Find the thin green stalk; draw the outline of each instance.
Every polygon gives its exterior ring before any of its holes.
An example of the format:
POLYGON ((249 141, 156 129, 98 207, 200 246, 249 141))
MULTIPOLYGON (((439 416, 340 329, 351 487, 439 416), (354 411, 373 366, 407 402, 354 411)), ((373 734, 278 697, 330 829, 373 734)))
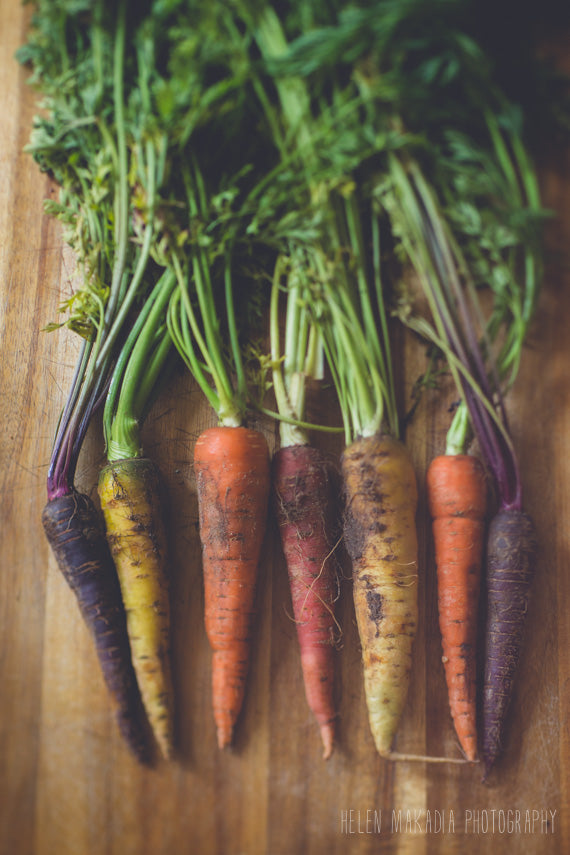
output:
POLYGON ((113 416, 108 441, 108 457, 110 461, 140 456, 140 416, 156 380, 156 373, 163 367, 160 359, 156 362, 157 351, 163 361, 166 357, 169 349, 169 340, 160 329, 165 319, 165 314, 176 279, 173 273, 167 271, 157 284, 143 314, 142 322, 135 325, 126 343, 130 354, 122 375, 120 391, 113 416))
POLYGON ((167 317, 168 328, 176 348, 211 405, 216 411, 219 407, 219 398, 209 384, 203 369, 208 367, 202 365, 196 356, 193 344, 193 340, 186 311, 182 303, 183 288, 179 285, 172 297, 169 306, 167 317))
MULTIPOLYGON (((285 260, 280 256, 275 266, 270 298, 269 324, 273 387, 278 409, 278 416, 280 423, 280 438, 282 447, 308 444, 308 438, 300 422, 303 416, 303 411, 296 409, 292 400, 290 387, 291 371, 284 372, 284 361, 290 353, 295 360, 296 352, 296 341, 291 336, 296 332, 290 325, 289 334, 289 348, 293 345, 292 351, 287 349, 287 338, 286 336, 285 357, 281 355, 279 321, 279 298, 281 290, 280 282, 285 260)), ((287 311, 291 310, 296 315, 296 308, 293 304, 294 293, 287 291, 287 311)))
MULTIPOLYGON (((299 429, 306 431, 314 431, 326 433, 340 433, 344 432, 344 428, 303 421, 292 417, 288 417, 282 413, 265 407, 260 407, 259 412, 280 423, 285 423, 299 429)), ((302 442, 294 442, 290 445, 307 444, 302 442)), ((285 445, 280 446, 285 448, 285 445)))
MULTIPOLYGON (((204 333, 197 340, 206 360, 206 354, 212 366, 211 371, 221 399, 231 397, 232 391, 231 382, 227 374, 222 354, 222 346, 216 309, 212 297, 212 289, 209 268, 202 252, 198 251, 192 258, 194 287, 198 302, 204 333)), ((188 305, 188 300, 184 305, 188 305)))
POLYGON ((133 404, 134 411, 139 415, 139 420, 142 424, 143 417, 143 413, 148 410, 149 404, 156 390, 156 386, 162 372, 167 359, 172 350, 173 342, 166 326, 161 332, 158 345, 155 342, 155 347, 148 361, 146 370, 134 399, 133 404))
POLYGON ((372 241, 373 277, 376 299, 376 303, 378 307, 380 323, 380 332, 381 340, 384 344, 385 363, 385 374, 388 393, 386 402, 387 406, 388 420, 393 433, 396 437, 399 431, 396 396, 394 380, 390 341, 382 284, 381 269, 380 226, 377 217, 372 216, 372 241))
MULTIPOLYGON (((192 303, 187 283, 181 269, 177 256, 173 255, 172 260, 179 284, 180 307, 189 325, 188 335, 184 335, 184 327, 172 322, 172 314, 168 313, 175 343, 197 381, 217 413, 221 424, 229 426, 239 426, 242 421, 241 402, 235 397, 223 362, 221 345, 211 353, 202 334, 192 303), (204 361, 204 365, 211 377, 215 391, 211 387, 195 354, 190 335, 190 331, 204 361)), ((193 283, 198 288, 198 281, 193 283)))
POLYGON ((464 379, 493 422, 502 438, 510 450, 513 450, 513 444, 504 424, 497 414, 497 411, 467 367, 450 348, 445 335, 441 338, 428 322, 420 318, 409 320, 408 325, 422 336, 437 346, 445 355, 459 393, 464 401, 463 385, 460 378, 464 379))
POLYGON ((233 294, 233 285, 231 271, 231 265, 230 252, 228 251, 225 258, 224 275, 225 303, 231 353, 236 377, 236 392, 237 398, 241 401, 245 401, 247 394, 247 381, 239 339, 238 329, 233 294))
MULTIPOLYGON (((279 97, 289 128, 289 132, 295 134, 296 145, 311 147, 311 136, 306 119, 308 112, 308 96, 306 87, 300 78, 289 78, 285 79, 277 78, 275 82, 279 97)), ((272 7, 267 6, 261 13, 255 24, 255 34, 257 43, 264 58, 275 58, 281 56, 287 51, 288 45, 279 18, 272 7)))
POLYGON ((374 316, 365 266, 360 215, 355 197, 352 195, 350 199, 344 199, 344 211, 347 224, 352 256, 351 261, 355 268, 355 275, 358 291, 358 297, 363 328, 367 341, 374 352, 385 374, 385 368, 383 356, 379 343, 378 334, 374 316))
MULTIPOLYGON (((188 285, 181 268, 180 263, 176 255, 173 255, 171 260, 176 274, 179 286, 179 293, 181 301, 180 307, 188 322, 192 335, 196 342, 204 360, 204 365, 212 378, 216 386, 217 396, 218 402, 221 392, 216 383, 215 365, 204 340, 193 308, 188 285)), ((200 372, 202 378, 206 383, 204 372, 200 372)), ((192 359, 192 364, 197 364, 197 360, 192 359)), ((194 351, 192 346, 191 350, 194 351)))
POLYGON ((445 454, 454 456, 464 454, 470 434, 470 421, 468 409, 463 399, 457 408, 451 424, 446 436, 446 445, 445 454))
POLYGON ((335 304, 333 295, 331 295, 330 303, 331 315, 331 335, 335 342, 336 361, 345 377, 351 378, 347 385, 348 397, 351 402, 352 419, 355 436, 368 436, 377 432, 382 422, 384 390, 382 381, 377 374, 372 360, 367 359, 371 355, 365 352, 365 345, 358 325, 348 325, 346 316, 335 304))
MULTIPOLYGON (((154 212, 156 201, 156 162, 154 146, 149 141, 146 147, 148 167, 147 172, 147 191, 148 221, 146 225, 142 244, 130 283, 114 317, 107 312, 107 320, 110 325, 104 344, 99 353, 95 366, 96 370, 110 353, 138 295, 140 285, 146 272, 154 239, 154 212)), ((111 295, 119 297, 113 292, 115 277, 113 277, 113 282, 111 286, 111 295)))
POLYGON ((293 276, 290 272, 288 279, 285 321, 285 333, 283 361, 285 376, 289 377, 300 369, 300 360, 304 360, 303 343, 303 333, 301 325, 306 328, 306 316, 301 307, 300 302, 301 289, 299 283, 291 284, 293 276))
POLYGON ((117 15, 116 35, 114 45, 113 76, 113 91, 118 163, 118 174, 115 219, 115 236, 114 240, 116 249, 106 320, 114 319, 116 309, 121 297, 122 286, 128 251, 128 212, 129 208, 128 185, 128 165, 124 105, 124 69, 126 10, 126 0, 119 0, 117 15))
POLYGON ((282 264, 282 259, 278 259, 275 267, 270 299, 269 318, 270 351, 273 368, 272 369, 273 389, 279 412, 291 419, 293 418, 293 412, 286 389, 283 375, 279 325, 279 307, 280 283, 282 264))

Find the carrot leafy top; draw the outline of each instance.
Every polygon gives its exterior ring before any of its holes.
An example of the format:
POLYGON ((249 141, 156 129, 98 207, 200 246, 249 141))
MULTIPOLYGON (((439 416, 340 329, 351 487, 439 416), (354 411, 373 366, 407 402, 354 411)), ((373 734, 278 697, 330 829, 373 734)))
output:
POLYGON ((112 382, 104 421, 108 450, 112 455, 139 447, 133 431, 146 409, 153 382, 142 381, 148 359, 154 372, 159 367, 150 341, 163 337, 162 288, 171 296, 173 277, 178 286, 173 299, 204 315, 193 328, 194 342, 205 341, 207 352, 197 377, 210 371, 219 407, 227 418, 230 410, 242 412, 244 391, 233 317, 229 322, 232 357, 225 350, 225 333, 216 333, 218 308, 208 293, 210 278, 220 272, 213 255, 225 255, 234 227, 229 221, 237 184, 251 163, 251 127, 239 68, 229 66, 234 48, 227 38, 219 48, 216 36, 226 14, 221 7, 181 2, 138 4, 124 0, 115 5, 107 0, 40 0, 35 5, 31 30, 18 58, 31 67, 31 82, 42 97, 42 114, 36 117, 28 149, 43 170, 49 172, 60 186, 60 199, 46 203, 47 210, 62 221, 65 237, 75 251, 83 283, 61 308, 65 320, 48 326, 49 330, 65 325, 81 335, 85 342, 54 444, 48 479, 49 497, 70 492, 82 442, 92 414, 112 382), (145 300, 150 293, 157 308, 146 317, 146 351, 128 333, 138 312, 147 312, 145 300), (237 403, 232 398, 229 377, 235 367, 238 375, 237 403), (195 163, 207 162, 204 179, 195 163), (211 216, 216 220, 214 236, 209 232, 211 216), (240 136, 232 139, 232 128, 240 129, 240 136))
MULTIPOLYGON (((450 430, 448 448, 463 449, 471 423, 506 507, 520 504, 520 481, 502 398, 517 376, 525 338, 536 306, 542 269, 540 234, 544 217, 534 168, 524 141, 529 121, 517 97, 509 95, 504 68, 489 48, 474 5, 453 0, 386 2, 315 6, 310 27, 296 2, 289 4, 280 29, 271 10, 250 11, 253 31, 282 108, 274 127, 288 127, 295 138, 297 183, 291 177, 291 208, 304 218, 310 238, 304 247, 304 279, 299 276, 314 325, 318 326, 341 403, 347 440, 380 429, 398 433, 386 308, 387 259, 393 257, 416 272, 431 306, 433 324, 412 314, 408 302, 399 307, 401 317, 444 351, 464 401, 450 430), (479 293, 484 285, 491 292, 491 311, 485 315, 479 293), (298 108, 290 119, 292 99, 298 108)), ((295 155, 287 149, 282 163, 293 161, 295 155)))
POLYGON ((519 493, 500 396, 517 375, 522 345, 535 307, 540 275, 539 228, 542 214, 532 167, 523 144, 523 111, 500 86, 509 65, 496 59, 479 4, 468 0, 361 0, 355 3, 290 0, 277 8, 261 0, 235 0, 230 4, 191 0, 157 0, 144 4, 103 0, 38 0, 30 36, 19 57, 32 67, 32 81, 44 98, 44 113, 36 120, 29 150, 61 186, 61 200, 48 206, 62 221, 83 273, 84 285, 67 301, 65 323, 86 339, 56 439, 48 479, 49 496, 68 492, 89 418, 111 383, 104 423, 109 453, 138 448, 135 426, 145 413, 170 337, 224 425, 242 423, 248 402, 247 329, 270 289, 263 287, 262 267, 274 270, 270 306, 274 387, 281 421, 303 435, 305 376, 319 374, 322 349, 338 393, 347 441, 380 430, 399 434, 388 318, 388 289, 394 256, 416 268, 430 300, 434 321, 422 329, 448 356, 476 432, 485 429, 489 459, 510 503, 519 493), (494 308, 486 322, 478 315, 476 291, 483 284, 491 287, 494 308), (288 295, 284 353, 280 353, 277 307, 281 291, 288 295), (138 311, 137 333, 128 334, 138 311))
POLYGON ((165 178, 165 137, 152 126, 153 104, 151 92, 156 71, 148 31, 126 0, 113 5, 105 2, 49 2, 42 0, 36 4, 28 41, 20 51, 19 59, 32 67, 31 82, 42 96, 43 113, 36 117, 28 149, 43 170, 49 172, 60 185, 60 199, 46 203, 47 211, 62 220, 65 237, 75 251, 83 282, 79 289, 61 308, 68 316, 62 323, 81 335, 85 342, 55 440, 48 476, 48 494, 50 498, 70 492, 81 445, 92 413, 104 394, 117 345, 132 310, 157 276, 151 269, 151 252, 156 233, 156 214, 160 190, 165 178))

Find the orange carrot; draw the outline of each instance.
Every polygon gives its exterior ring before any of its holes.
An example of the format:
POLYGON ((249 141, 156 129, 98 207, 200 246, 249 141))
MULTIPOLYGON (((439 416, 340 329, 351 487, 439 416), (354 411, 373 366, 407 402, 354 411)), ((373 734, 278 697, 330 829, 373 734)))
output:
POLYGON ((450 709, 459 741, 468 760, 475 761, 477 748, 476 715, 476 658, 477 618, 487 492, 484 469, 479 460, 471 455, 449 454, 435 458, 428 469, 427 476, 428 497, 432 518, 438 580, 439 620, 450 709))
POLYGON ((265 530, 270 481, 269 454, 265 439, 259 432, 243 427, 222 427, 207 429, 197 440, 194 457, 199 509, 200 532, 203 554, 206 632, 213 652, 212 673, 213 705, 219 748, 227 747, 232 741, 234 727, 242 706, 249 663, 257 568, 265 530))

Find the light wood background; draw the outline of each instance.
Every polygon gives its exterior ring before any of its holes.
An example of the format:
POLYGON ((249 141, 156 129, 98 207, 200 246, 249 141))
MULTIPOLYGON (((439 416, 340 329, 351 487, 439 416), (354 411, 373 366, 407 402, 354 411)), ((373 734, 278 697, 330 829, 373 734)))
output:
MULTIPOLYGON (((550 261, 540 307, 509 409, 514 437, 520 456, 527 509, 535 519, 540 539, 540 552, 523 661, 510 716, 505 756, 487 784, 480 784, 480 768, 385 763, 375 754, 365 712, 359 651, 347 569, 340 585, 339 616, 343 635, 338 655, 339 745, 330 761, 322 762, 318 733, 305 703, 285 571, 271 526, 266 540, 259 586, 259 616, 247 699, 232 752, 218 752, 210 706, 210 654, 201 618, 203 601, 192 457, 194 440, 213 418, 183 373, 169 382, 145 429, 146 449, 160 462, 170 493, 171 578, 179 750, 175 761, 149 770, 139 768, 120 741, 87 631, 43 537, 39 516, 45 500, 45 476, 53 433, 71 375, 77 346, 73 335, 41 333, 71 285, 72 260, 63 248, 58 227, 42 214, 42 199, 54 190, 22 150, 30 130, 34 100, 12 55, 25 33, 26 15, 15 0, 0 1, 0 855, 306 855, 384 853, 566 853, 570 851, 569 771, 570 649, 570 309, 569 299, 570 161, 566 155, 549 156, 541 167, 545 203, 557 213, 548 230, 550 261), (514 819, 520 810, 520 827, 501 832, 503 819, 514 819), (392 811, 401 812, 402 830, 392 829, 392 811), (366 824, 381 815, 381 830, 366 824)), ((425 396, 406 435, 420 483, 420 619, 411 689, 397 744, 400 751, 455 756, 458 751, 447 708, 438 637, 432 549, 422 483, 427 462, 442 449, 452 389, 441 397, 425 396)), ((401 402, 408 407, 412 385, 422 366, 423 350, 405 334, 395 334, 401 402)), ((78 485, 92 494, 102 456, 101 439, 94 425, 79 466, 78 485)), ((339 454, 338 441, 329 439, 324 445, 333 457, 339 454)), ((275 431, 265 424, 271 445, 275 431)))

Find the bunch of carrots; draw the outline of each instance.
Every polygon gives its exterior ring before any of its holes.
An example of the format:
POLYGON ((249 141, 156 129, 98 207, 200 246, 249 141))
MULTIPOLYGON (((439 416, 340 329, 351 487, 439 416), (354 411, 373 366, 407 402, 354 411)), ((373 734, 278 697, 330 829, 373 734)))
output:
POLYGON ((21 60, 29 64, 45 110, 36 120, 28 150, 61 187, 60 201, 47 207, 61 220, 83 276, 83 285, 62 308, 65 326, 84 337, 84 344, 55 437, 44 520, 46 535, 91 631, 122 732, 142 763, 153 755, 151 733, 165 758, 173 755, 175 707, 171 677, 168 536, 163 520, 161 475, 141 447, 141 427, 173 363, 187 368, 217 421, 196 440, 194 451, 205 596, 205 628, 212 650, 212 703, 219 747, 230 746, 243 704, 254 630, 255 589, 270 505, 274 509, 287 566, 307 701, 321 732, 325 758, 331 755, 336 737, 335 666, 338 543, 343 540, 352 564, 354 604, 362 648, 364 686, 372 736, 379 754, 390 759, 462 762, 461 758, 416 758, 394 747, 412 668, 418 613, 417 484, 398 411, 391 342, 391 309, 434 347, 453 377, 462 400, 447 436, 446 454, 434 460, 428 473, 429 502, 434 524, 443 656, 453 722, 466 760, 477 759, 476 631, 489 481, 502 506, 490 526, 487 550, 488 629, 485 656, 483 755, 486 775, 498 756, 521 643, 536 544, 532 523, 522 510, 522 487, 503 400, 516 377, 540 282, 540 199, 521 124, 521 109, 493 77, 498 71, 478 37, 470 4, 425 0, 317 4, 309 9, 294 0, 280 14, 269 4, 239 0, 229 5, 186 0, 150 4, 39 1, 21 60), (327 427, 307 421, 307 397, 326 376, 336 390, 346 447, 336 467, 311 439, 327 427), (89 423, 101 407, 107 464, 100 473, 98 489, 104 524, 93 502, 74 487, 75 470, 89 423), (394 296, 387 283, 413 269, 430 315, 418 313, 412 294, 394 296), (250 426, 261 418, 279 425, 280 447, 271 461, 264 433, 250 426), (467 453, 472 434, 477 438, 484 462, 467 453), (479 295, 484 288, 491 291, 487 315, 479 295), (342 485, 342 508, 336 500, 338 469, 342 485))

